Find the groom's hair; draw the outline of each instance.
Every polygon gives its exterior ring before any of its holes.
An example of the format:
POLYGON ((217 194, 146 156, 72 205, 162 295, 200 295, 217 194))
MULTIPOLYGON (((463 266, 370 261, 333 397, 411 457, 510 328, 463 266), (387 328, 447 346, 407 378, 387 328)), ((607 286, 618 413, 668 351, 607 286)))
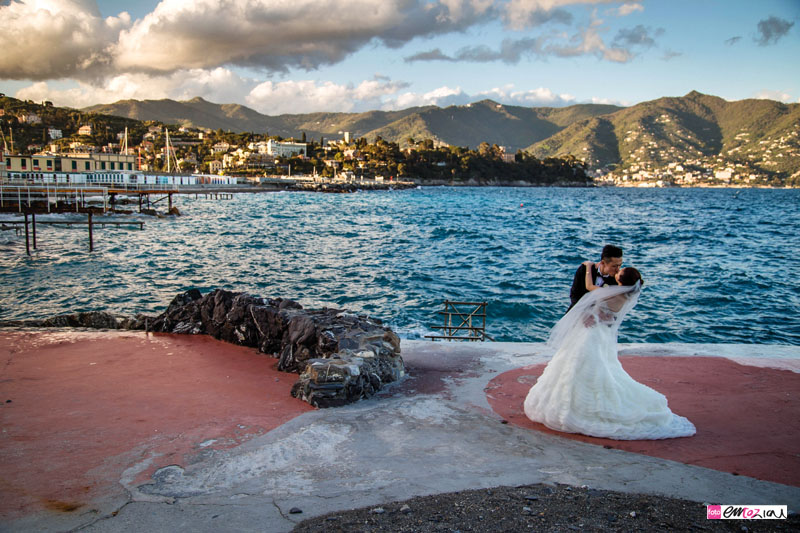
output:
POLYGON ((623 256, 623 252, 621 248, 617 246, 613 245, 605 245, 602 251, 601 260, 606 261, 612 258, 620 258, 623 256))

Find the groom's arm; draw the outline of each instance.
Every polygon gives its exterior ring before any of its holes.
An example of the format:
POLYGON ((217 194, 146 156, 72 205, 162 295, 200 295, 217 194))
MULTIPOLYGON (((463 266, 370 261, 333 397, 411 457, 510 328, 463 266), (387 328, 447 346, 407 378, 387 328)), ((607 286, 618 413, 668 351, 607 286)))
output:
POLYGON ((575 305, 582 296, 587 293, 585 281, 586 272, 586 268, 582 263, 576 272, 571 286, 570 295, 571 305, 575 305))

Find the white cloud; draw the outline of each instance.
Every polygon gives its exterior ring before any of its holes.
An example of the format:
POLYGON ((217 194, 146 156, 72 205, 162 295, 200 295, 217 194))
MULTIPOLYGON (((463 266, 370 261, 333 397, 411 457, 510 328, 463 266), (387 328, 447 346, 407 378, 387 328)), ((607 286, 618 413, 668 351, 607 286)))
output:
POLYGON ((630 101, 596 97, 592 97, 589 103, 597 104, 614 105, 626 107, 634 105, 636 103, 630 101))
POLYGON ((644 8, 641 3, 625 3, 616 10, 616 14, 619 16, 626 16, 631 14, 635 12, 643 12, 644 8))
POLYGON ((100 16, 96 2, 89 0, 19 0, 0 6, 0 19, 2 26, 0 33, 0 78, 41 80, 66 77, 95 78, 107 70, 112 59, 107 45, 114 40, 121 30, 131 25, 130 16, 126 13, 104 19, 100 16))
POLYGON ((137 72, 165 74, 193 68, 211 69, 222 66, 245 66, 275 72, 286 72, 290 69, 310 70, 337 63, 371 42, 378 41, 389 47, 399 47, 412 39, 456 32, 498 17, 494 3, 487 0, 284 0, 162 0, 151 13, 132 23, 129 13, 103 19, 94 0, 18 0, 0 6, 3 30, 0 34, 0 79, 29 79, 38 80, 68 78, 97 81, 98 77, 137 72))
POLYGON ((575 104, 575 97, 569 94, 557 94, 547 88, 542 87, 525 91, 516 90, 512 84, 507 86, 477 93, 477 96, 494 100, 507 105, 515 105, 531 107, 560 107, 575 104))
POLYGON ((784 91, 774 90, 765 90, 760 91, 753 96, 753 98, 758 99, 766 99, 778 101, 786 103, 800 102, 800 98, 795 99, 790 93, 784 91))
POLYGON ((572 15, 563 8, 571 5, 615 3, 619 0, 510 0, 505 9, 504 18, 506 25, 511 28, 519 30, 528 27, 537 26, 549 22, 559 22, 569 24, 572 20, 572 15))
POLYGON ((482 99, 478 96, 472 96, 466 93, 459 87, 453 88, 447 86, 443 86, 424 93, 406 92, 398 95, 394 98, 388 99, 384 105, 383 109, 390 110, 396 110, 422 106, 433 106, 446 107, 454 105, 463 105, 482 99))
POLYGON ((188 67, 205 68, 226 64, 261 68, 270 71, 285 71, 290 68, 311 70, 320 66, 337 63, 376 38, 389 46, 399 46, 414 38, 448 33, 464 29, 480 21, 492 8, 492 3, 464 0, 380 0, 301 0, 285 1, 257 0, 199 0, 192 2, 181 0, 163 0, 154 11, 123 32, 114 48, 115 63, 120 69, 151 72, 166 72, 188 67))
POLYGON ((275 82, 271 81, 263 82, 252 89, 245 99, 248 106, 262 113, 271 115, 303 113, 323 111, 356 112, 382 108, 384 104, 384 97, 394 95, 398 89, 406 86, 406 84, 383 79, 364 80, 359 85, 339 84, 330 81, 318 82, 310 80, 275 82))

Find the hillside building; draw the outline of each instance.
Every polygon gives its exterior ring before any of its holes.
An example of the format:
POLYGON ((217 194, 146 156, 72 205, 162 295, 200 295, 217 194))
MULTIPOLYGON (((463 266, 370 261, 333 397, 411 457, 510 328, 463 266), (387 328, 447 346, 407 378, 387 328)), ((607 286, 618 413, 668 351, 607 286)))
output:
POLYGON ((299 155, 306 156, 307 154, 307 143, 284 142, 280 142, 270 139, 267 143, 267 153, 274 156, 285 157, 291 157, 299 155))

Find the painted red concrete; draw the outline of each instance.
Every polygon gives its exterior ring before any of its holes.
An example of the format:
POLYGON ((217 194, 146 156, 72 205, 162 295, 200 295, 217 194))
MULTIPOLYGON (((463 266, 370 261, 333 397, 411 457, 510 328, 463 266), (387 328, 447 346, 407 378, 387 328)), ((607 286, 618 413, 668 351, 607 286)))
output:
POLYGON ((124 492, 120 481, 124 476, 135 485, 147 480, 155 469, 172 464, 184 465, 199 451, 229 447, 266 432, 313 408, 289 395, 297 376, 276 371, 277 360, 251 349, 228 344, 206 336, 160 335, 131 332, 0 331, 0 516, 11 518, 44 508, 64 512, 87 509, 93 498, 124 492))
POLYGON ((692 437, 652 441, 620 441, 559 432, 529 420, 523 413, 523 402, 529 390, 543 370, 545 365, 524 367, 503 373, 492 379, 486 389, 488 400, 494 411, 512 424, 576 440, 789 485, 800 486, 800 375, 791 371, 744 366, 724 358, 708 357, 625 357, 620 358, 623 367, 633 378, 666 395, 672 411, 690 419, 696 426, 697 434, 692 437))

